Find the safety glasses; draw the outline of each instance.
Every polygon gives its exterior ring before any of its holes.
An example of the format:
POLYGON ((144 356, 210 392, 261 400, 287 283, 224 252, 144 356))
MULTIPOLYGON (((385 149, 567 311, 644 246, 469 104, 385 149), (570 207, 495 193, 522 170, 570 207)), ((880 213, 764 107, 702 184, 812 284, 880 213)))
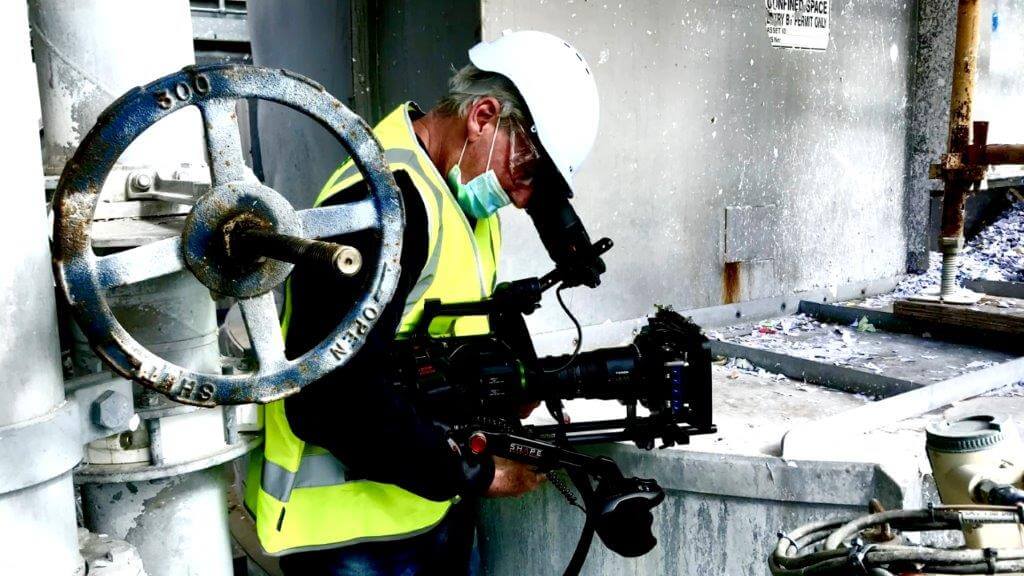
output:
POLYGON ((519 184, 528 185, 532 183, 541 154, 532 137, 516 120, 510 118, 510 143, 509 168, 513 181, 519 184))

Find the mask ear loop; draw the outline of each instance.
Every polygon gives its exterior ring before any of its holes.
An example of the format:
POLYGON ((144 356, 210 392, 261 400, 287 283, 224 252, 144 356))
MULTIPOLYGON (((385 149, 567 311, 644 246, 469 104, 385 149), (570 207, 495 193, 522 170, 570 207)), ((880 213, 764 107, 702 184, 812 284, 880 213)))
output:
MULTIPOLYGON (((489 170, 494 147, 495 147, 496 139, 501 120, 500 114, 495 128, 495 132, 489 151, 487 166, 487 170, 489 170)), ((468 145, 468 136, 464 142, 457 165, 461 172, 461 162, 468 145)))
POLYGON ((501 119, 500 115, 499 115, 495 130, 495 132, 489 151, 487 166, 486 170, 490 171, 490 166, 494 148, 495 147, 497 135, 500 127, 501 119))
POLYGON ((468 145, 468 136, 465 140, 464 145, 460 154, 459 161, 458 159, 457 165, 461 171, 461 162, 463 158, 466 149, 468 145))

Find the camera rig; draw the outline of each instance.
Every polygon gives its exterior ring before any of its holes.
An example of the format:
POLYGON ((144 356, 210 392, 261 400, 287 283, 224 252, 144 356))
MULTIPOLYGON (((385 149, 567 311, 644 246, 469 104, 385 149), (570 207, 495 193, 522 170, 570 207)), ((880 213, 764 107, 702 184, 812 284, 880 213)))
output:
MULTIPOLYGON (((699 327, 672 311, 660 308, 629 345, 560 356, 538 358, 523 317, 536 310, 545 289, 584 284, 579 274, 562 266, 541 278, 530 278, 499 285, 491 298, 476 302, 443 303, 435 299, 426 302, 418 330, 409 338, 396 344, 393 360, 395 384, 410 393, 436 417, 450 426, 450 437, 462 453, 473 457, 496 456, 534 465, 540 471, 548 472, 553 484, 572 503, 586 512, 585 528, 565 574, 579 573, 595 531, 608 548, 625 557, 641 556, 655 547, 651 510, 664 500, 664 492, 655 480, 625 476, 612 459, 578 452, 575 446, 612 441, 630 441, 640 448, 651 450, 660 439, 662 447, 688 443, 692 435, 715 432, 711 416, 711 358, 699 327), (626 407, 624 419, 567 423, 563 413, 563 400, 580 399, 616 400, 626 407), (486 316, 491 330, 487 335, 435 338, 428 330, 435 321, 454 321, 465 316, 486 316), (520 408, 544 402, 556 425, 523 425, 519 417, 520 408), (554 472, 564 470, 582 497, 582 505, 554 472)), ((600 263, 599 255, 611 248, 611 240, 605 239, 587 245, 588 261, 600 263)), ((599 274, 582 276, 596 283, 599 274)))

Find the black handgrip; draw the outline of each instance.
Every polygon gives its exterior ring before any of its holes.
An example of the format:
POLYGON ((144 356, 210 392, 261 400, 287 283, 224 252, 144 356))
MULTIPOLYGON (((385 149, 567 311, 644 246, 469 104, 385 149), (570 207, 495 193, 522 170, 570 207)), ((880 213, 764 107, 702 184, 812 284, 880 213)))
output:
POLYGON ((652 509, 664 501, 665 495, 661 487, 653 479, 628 478, 616 480, 612 483, 599 485, 596 498, 598 504, 597 533, 604 544, 611 550, 625 557, 636 557, 641 556, 652 550, 657 543, 652 531, 653 519, 652 509))

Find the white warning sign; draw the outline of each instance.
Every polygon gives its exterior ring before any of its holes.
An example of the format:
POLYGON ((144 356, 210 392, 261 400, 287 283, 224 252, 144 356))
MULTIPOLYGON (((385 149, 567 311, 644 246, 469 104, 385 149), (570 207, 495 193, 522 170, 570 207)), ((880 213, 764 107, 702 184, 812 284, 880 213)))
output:
POLYGON ((816 50, 826 50, 829 39, 830 0, 765 0, 767 12, 766 28, 772 46, 783 48, 798 48, 816 50))

